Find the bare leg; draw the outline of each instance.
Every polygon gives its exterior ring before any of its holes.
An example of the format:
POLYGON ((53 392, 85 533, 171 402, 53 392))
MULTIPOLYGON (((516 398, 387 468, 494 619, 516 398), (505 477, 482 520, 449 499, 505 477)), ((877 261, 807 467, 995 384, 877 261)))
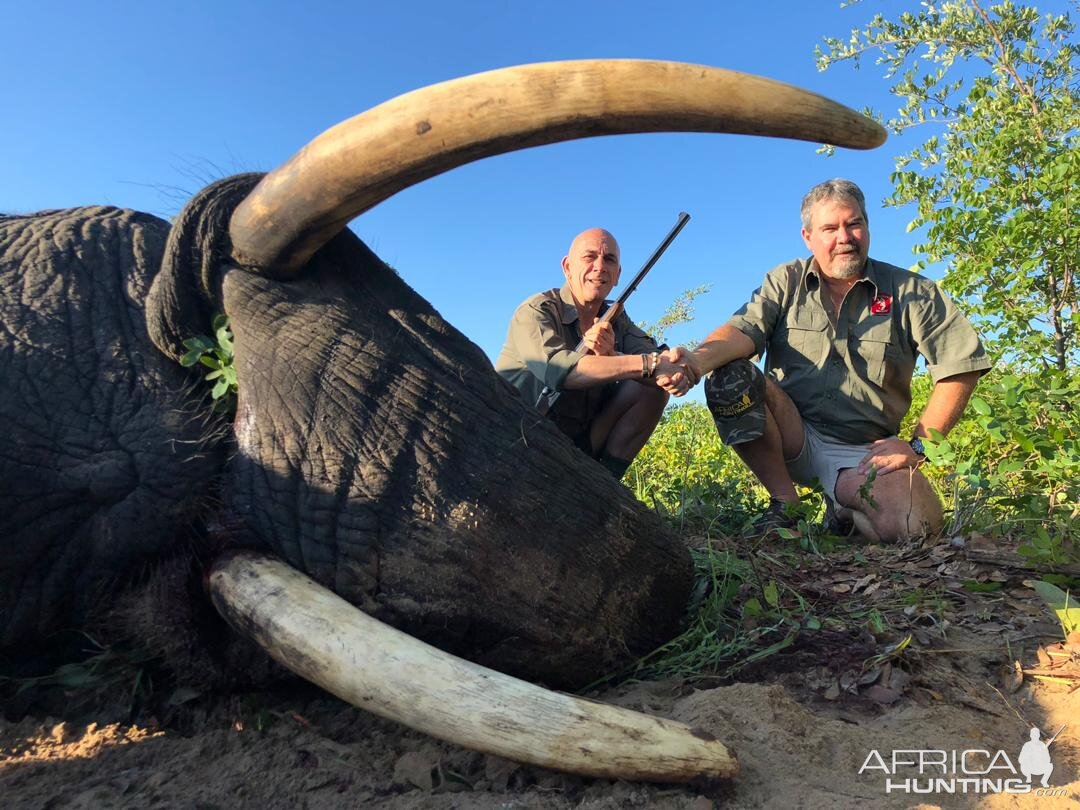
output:
POLYGON ((801 452, 805 439, 805 435, 802 420, 792 400, 771 379, 766 378, 765 398, 766 412, 766 425, 764 433, 759 439, 734 445, 733 449, 764 486, 772 498, 792 503, 799 499, 785 462, 794 458, 801 452))
POLYGON ((836 486, 836 498, 839 504, 851 509, 857 527, 865 536, 885 542, 895 542, 940 532, 943 522, 942 506, 935 492, 923 474, 917 470, 903 469, 875 478, 871 488, 871 495, 877 506, 873 507, 862 498, 859 491, 867 479, 854 468, 844 468, 838 475, 836 486))
POLYGON ((630 463, 643 447, 657 426, 668 400, 668 394, 661 389, 626 380, 618 385, 615 395, 593 421, 590 431, 591 446, 601 455, 605 454, 630 463))

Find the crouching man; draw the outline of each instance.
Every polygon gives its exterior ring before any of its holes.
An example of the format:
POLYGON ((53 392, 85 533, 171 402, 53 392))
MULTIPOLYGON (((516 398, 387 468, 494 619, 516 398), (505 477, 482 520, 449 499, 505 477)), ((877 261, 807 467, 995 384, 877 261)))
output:
POLYGON ((561 394, 547 415, 582 450, 603 464, 615 477, 620 479, 657 425, 670 395, 682 396, 699 379, 686 367, 684 349, 661 346, 633 324, 624 309, 610 322, 597 321, 609 304, 605 299, 618 282, 621 270, 619 245, 608 231, 594 227, 577 235, 562 262, 564 286, 531 296, 516 309, 504 345, 495 365, 496 371, 518 389, 527 404, 534 407, 545 386, 561 394), (574 350, 584 340, 585 352, 574 350))
POLYGON ((831 510, 841 520, 851 521, 868 538, 889 542, 938 532, 942 524, 942 504, 919 468, 924 459, 922 439, 933 429, 946 435, 962 415, 978 379, 991 365, 971 324, 933 282, 919 275, 868 257, 870 237, 863 193, 853 182, 836 179, 814 186, 802 200, 802 236, 812 255, 771 269, 751 298, 726 324, 715 330, 690 358, 697 374, 715 370, 705 382, 706 399, 720 433, 771 494, 770 508, 754 523, 755 534, 797 525, 786 504, 798 501, 794 483, 806 485, 819 481, 831 510), (899 424, 911 406, 911 383, 918 354, 925 358, 935 387, 910 436, 898 437, 899 424), (745 358, 765 353, 767 376, 745 358))

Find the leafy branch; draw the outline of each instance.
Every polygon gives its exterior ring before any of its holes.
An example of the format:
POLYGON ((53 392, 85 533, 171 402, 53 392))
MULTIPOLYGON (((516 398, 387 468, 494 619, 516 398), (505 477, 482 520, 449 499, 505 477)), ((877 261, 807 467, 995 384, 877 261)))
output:
POLYGON ((192 367, 199 363, 211 370, 203 377, 208 382, 213 382, 211 393, 216 409, 232 413, 235 409, 238 388, 235 368, 233 364, 234 354, 232 333, 228 326, 228 318, 223 314, 216 314, 212 322, 213 336, 200 335, 183 341, 183 346, 187 350, 179 362, 185 367, 192 367))
POLYGON ((904 12, 892 21, 879 14, 845 40, 829 37, 815 51, 818 67, 823 70, 845 61, 857 68, 865 54, 876 53, 900 105, 892 117, 873 115, 896 134, 932 123, 938 130, 917 146, 896 157, 893 192, 886 205, 915 205, 917 212, 908 229, 926 228, 926 241, 915 249, 926 257, 920 264, 948 262, 943 287, 962 302, 987 336, 991 352, 1034 370, 1049 362, 1063 371, 1080 363, 1080 305, 1075 278, 1076 246, 1080 231, 1075 212, 1080 205, 1080 50, 1075 39, 1075 27, 1068 15, 1043 15, 1034 7, 1003 2, 987 6, 984 0, 926 1, 918 13, 904 12))

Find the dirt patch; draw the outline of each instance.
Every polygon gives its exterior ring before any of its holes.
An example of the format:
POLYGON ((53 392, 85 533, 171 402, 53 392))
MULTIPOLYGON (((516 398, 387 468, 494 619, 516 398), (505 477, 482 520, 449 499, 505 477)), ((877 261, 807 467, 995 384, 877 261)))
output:
MULTIPOLYGON (((356 710, 302 683, 245 695, 178 694, 168 707, 126 723, 127 711, 31 713, 17 720, 0 720, 0 794, 4 808, 291 807, 485 808, 762 807, 1080 807, 1080 669, 1080 649, 1063 642, 1051 617, 1021 583, 1029 573, 970 559, 961 548, 921 550, 858 549, 805 558, 786 577, 820 615, 857 617, 849 626, 822 626, 738 675, 744 683, 668 680, 620 686, 593 697, 681 721, 725 742, 738 756, 743 771, 732 783, 690 786, 647 785, 569 776, 468 751, 356 710), (1065 725, 1049 749, 1054 768, 1049 780, 1053 795, 1037 795, 1038 775, 1028 795, 990 794, 979 776, 932 764, 939 754, 923 754, 929 765, 920 776, 910 765, 889 773, 895 751, 943 751, 968 763, 968 771, 989 770, 984 778, 1026 784, 1018 758, 1033 726, 1047 739, 1065 725), (998 583, 993 590, 967 590, 969 582, 998 583)), ((779 576, 763 557, 756 562, 763 577, 779 576)), ((904 762, 920 755, 898 754, 904 762)))
MULTIPOLYGON (((782 684, 741 684, 696 690, 674 681, 624 688, 605 695, 611 702, 683 721, 717 736, 737 751, 743 772, 731 785, 693 787, 643 785, 568 776, 483 755, 433 740, 325 697, 263 694, 190 708, 184 722, 167 729, 155 723, 104 724, 32 719, 0 724, 0 793, 7 808, 286 807, 329 808, 360 806, 493 808, 498 807, 655 807, 703 809, 712 806, 755 807, 912 807, 921 801, 946 807, 1080 807, 1080 735, 1062 734, 1051 748, 1055 769, 1049 784, 1062 794, 1055 797, 885 793, 885 776, 879 768, 858 772, 875 749, 888 763, 894 749, 1004 751, 1014 764, 1032 723, 1049 728, 1080 719, 1080 694, 1037 684, 1020 689, 995 715, 969 707, 944 704, 921 705, 906 699, 882 712, 869 712, 841 701, 817 708, 797 702, 782 684)), ((971 762, 986 765, 986 757, 974 754, 971 762)))

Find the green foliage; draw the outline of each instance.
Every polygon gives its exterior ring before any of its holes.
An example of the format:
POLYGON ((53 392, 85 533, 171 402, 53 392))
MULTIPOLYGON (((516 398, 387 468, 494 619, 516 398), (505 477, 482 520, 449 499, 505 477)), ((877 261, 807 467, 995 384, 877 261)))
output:
MULTIPOLYGON (((726 677, 793 644, 801 630, 818 630, 823 625, 801 597, 777 579, 760 577, 753 564, 753 554, 712 544, 708 539, 738 537, 764 508, 768 495, 737 456, 721 443, 707 407, 695 402, 669 406, 655 432, 624 478, 638 498, 669 519, 682 535, 703 538, 707 547, 692 550, 698 583, 686 631, 636 663, 629 672, 616 673, 603 680, 706 677, 718 675, 726 677)), ((813 498, 797 507, 800 534, 791 536, 791 547, 815 552, 829 539, 814 522, 813 513, 820 508, 813 498)))
POLYGON ((737 534, 758 509, 763 492, 737 456, 721 443, 709 412, 704 406, 696 403, 686 403, 669 407, 649 442, 635 460, 624 479, 640 500, 671 518, 680 532, 710 536, 716 533, 737 534))
POLYGON ((79 659, 61 664, 49 673, 33 677, 15 677, 0 675, 0 697, 7 699, 29 693, 23 700, 42 698, 53 692, 63 695, 68 708, 74 709, 87 705, 101 705, 108 701, 117 701, 130 716, 139 701, 153 692, 152 672, 155 662, 152 656, 142 650, 126 645, 104 646, 85 634, 79 633, 84 643, 79 659))
POLYGON ((879 507, 872 493, 873 484, 876 479, 877 471, 876 467, 871 467, 865 479, 858 489, 858 494, 861 501, 874 510, 879 507))
POLYGON ((955 0, 951 2, 924 2, 919 13, 903 12, 894 22, 878 14, 863 29, 855 29, 847 40, 825 38, 825 49, 815 49, 820 70, 845 61, 857 67, 865 53, 874 53, 902 106, 886 123, 896 134, 917 127, 930 127, 934 132, 919 146, 897 157, 891 205, 915 204, 918 213, 909 228, 926 227, 927 242, 916 249, 930 262, 948 262, 943 287, 963 302, 981 328, 993 353, 1013 359, 1028 369, 1050 364, 1064 372, 1080 360, 1078 341, 1077 245, 1080 231, 1080 70, 1074 25, 1068 15, 1040 15, 1035 7, 1004 2, 986 7, 977 0, 955 0))
POLYGON ((975 580, 965 580, 962 584, 963 589, 969 592, 978 593, 996 593, 1003 589, 1003 582, 991 581, 983 582, 975 580))
POLYGON ((777 534, 802 550, 817 555, 834 550, 840 537, 829 533, 822 521, 824 517, 823 498, 820 488, 805 489, 796 484, 796 490, 800 492, 800 501, 796 504, 786 504, 786 512, 797 520, 796 530, 778 529, 777 534))
POLYGON ((695 316, 694 305, 695 299, 699 296, 706 293, 711 287, 710 283, 685 291, 669 306, 657 321, 653 323, 639 322, 638 326, 660 344, 665 343, 666 331, 675 326, 692 322, 695 316))
POLYGON ((1028 580, 1023 584, 1034 589, 1043 599, 1054 613, 1060 624, 1066 640, 1071 633, 1080 632, 1080 603, 1075 596, 1046 581, 1028 580))
POLYGON ((235 410, 237 387, 236 371, 233 365, 233 349, 232 334, 228 326, 227 316, 218 313, 212 320, 213 337, 202 335, 187 339, 182 344, 187 351, 180 361, 183 366, 190 367, 200 364, 212 370, 203 377, 207 381, 213 383, 211 394, 216 409, 231 413, 235 410))
POLYGON ((798 607, 794 610, 785 605, 780 586, 776 581, 758 582, 751 565, 729 550, 710 547, 692 550, 698 585, 698 595, 691 609, 691 618, 683 633, 635 663, 629 672, 619 673, 603 679, 588 689, 613 680, 651 680, 667 678, 695 679, 710 676, 730 677, 745 666, 761 660, 791 645, 796 640, 799 628, 818 629, 820 624, 797 594, 783 594, 796 597, 798 607), (749 586, 757 595, 744 599, 739 596, 749 586))
MULTIPOLYGON (((1004 366, 991 372, 979 385, 964 417, 946 439, 935 433, 925 442, 928 461, 924 471, 940 492, 953 502, 953 523, 946 528, 949 533, 977 531, 1014 534, 1022 537, 1021 553, 1052 566, 1080 557, 1075 544, 1080 537, 1080 412, 1075 405, 1080 399, 1080 383, 1074 374, 1047 368, 1034 373, 1004 366)), ((930 391, 930 379, 922 374, 914 379, 911 422, 922 409, 930 391)))
MULTIPOLYGON (((704 405, 692 402, 669 406, 651 438, 627 472, 624 481, 640 500, 671 520, 680 533, 707 537, 738 537, 767 506, 768 494, 734 452, 720 441, 710 413, 704 405)), ((798 519, 798 532, 781 530, 780 535, 802 549, 816 553, 829 548, 835 539, 824 533, 819 524, 822 508, 821 496, 812 490, 803 490, 802 502, 789 508, 791 514, 798 519)))

